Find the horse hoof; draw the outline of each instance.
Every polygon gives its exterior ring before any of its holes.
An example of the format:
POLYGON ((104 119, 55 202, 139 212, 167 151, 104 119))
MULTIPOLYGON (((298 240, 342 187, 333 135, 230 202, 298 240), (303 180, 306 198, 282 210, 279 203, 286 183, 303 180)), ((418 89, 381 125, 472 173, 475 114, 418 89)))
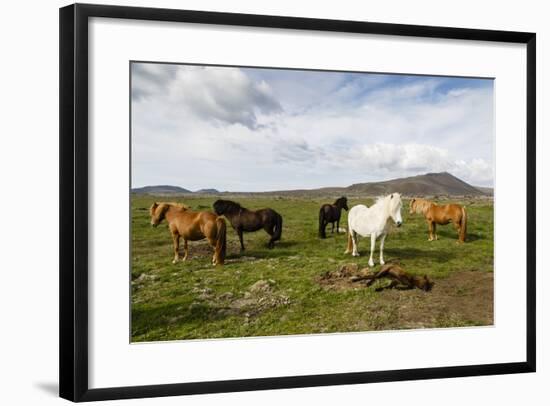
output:
POLYGON ((380 263, 380 265, 383 265, 381 266, 385 265, 385 261, 381 260, 380 263))
POLYGON ((374 262, 373 261, 369 261, 368 264, 370 267, 374 267, 374 262))

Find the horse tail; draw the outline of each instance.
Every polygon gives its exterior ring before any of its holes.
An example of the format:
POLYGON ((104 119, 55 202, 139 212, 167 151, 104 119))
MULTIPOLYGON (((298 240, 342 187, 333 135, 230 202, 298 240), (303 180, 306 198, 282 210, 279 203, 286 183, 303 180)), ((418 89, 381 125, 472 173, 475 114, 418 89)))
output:
POLYGON ((464 206, 462 206, 462 215, 461 219, 460 228, 459 241, 464 242, 465 242, 467 229, 467 216, 466 211, 464 206))
POLYGON ((326 238, 325 227, 326 226, 325 221, 325 211, 323 207, 322 206, 319 212, 319 238, 326 238))
POLYGON ((281 215, 279 213, 275 212, 275 222, 274 233, 271 240, 274 241, 272 242, 277 241, 281 239, 282 229, 283 220, 281 215))
POLYGON ((351 225, 351 216, 352 218, 354 212, 352 213, 353 208, 351 209, 348 215, 348 220, 347 237, 348 235, 347 243, 347 247, 345 253, 344 251, 345 254, 352 253, 353 251, 353 246, 352 233, 354 232, 351 225))
POLYGON ((351 253, 353 250, 352 231, 353 232, 351 229, 349 229, 347 235, 348 233, 347 247, 345 253, 346 254, 351 253))
POLYGON ((217 229, 216 245, 215 249, 216 259, 216 263, 219 265, 223 265, 225 260, 226 252, 226 224, 225 220, 221 217, 217 217, 216 221, 217 229))

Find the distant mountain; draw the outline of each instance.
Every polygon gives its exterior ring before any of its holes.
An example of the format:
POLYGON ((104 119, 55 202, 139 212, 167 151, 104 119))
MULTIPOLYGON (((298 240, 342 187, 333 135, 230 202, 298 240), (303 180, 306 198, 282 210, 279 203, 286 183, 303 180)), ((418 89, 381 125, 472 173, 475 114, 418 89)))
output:
POLYGON ((442 195, 465 196, 478 196, 487 194, 447 172, 440 173, 430 173, 422 175, 379 182, 375 182, 355 184, 345 188, 351 192, 374 196, 395 192, 410 196, 442 195))
POLYGON ((318 196, 316 197, 341 195, 354 196, 369 196, 373 197, 395 192, 408 196, 491 196, 488 190, 481 190, 446 172, 432 173, 410 177, 377 182, 360 183, 345 187, 329 187, 307 190, 305 189, 284 191, 264 192, 272 195, 293 196, 318 196))
POLYGON ((489 196, 493 196, 494 194, 494 189, 489 187, 485 187, 475 186, 477 189, 481 191, 485 194, 489 196))
POLYGON ((192 193, 191 191, 177 186, 163 185, 157 185, 155 186, 147 186, 139 188, 133 188, 130 192, 137 194, 165 195, 174 194, 183 194, 192 193))
POLYGON ((318 196, 316 197, 341 195, 354 196, 378 196, 390 193, 400 193, 406 196, 492 196, 492 188, 477 188, 467 183, 447 172, 440 173, 429 173, 421 175, 378 182, 359 183, 346 187, 328 187, 316 189, 307 189, 261 192, 221 192, 215 189, 201 189, 195 192, 180 187, 164 185, 158 186, 148 186, 140 188, 132 189, 132 193, 158 195, 199 194, 257 195, 286 196, 318 196))
POLYGON ((202 189, 195 191, 195 193, 200 194, 219 194, 220 192, 216 189, 210 188, 206 188, 208 189, 202 189))

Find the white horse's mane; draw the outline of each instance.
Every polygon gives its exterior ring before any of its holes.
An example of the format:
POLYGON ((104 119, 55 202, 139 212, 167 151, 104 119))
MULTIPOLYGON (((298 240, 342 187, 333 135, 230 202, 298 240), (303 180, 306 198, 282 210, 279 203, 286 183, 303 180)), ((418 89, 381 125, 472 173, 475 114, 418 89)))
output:
POLYGON ((392 194, 378 196, 376 199, 375 203, 372 205, 378 205, 384 203, 388 200, 394 197, 399 198, 401 198, 401 195, 398 193, 390 193, 392 194))
POLYGON ((379 204, 383 202, 386 198, 388 196, 382 195, 377 197, 375 203, 373 204, 379 204))

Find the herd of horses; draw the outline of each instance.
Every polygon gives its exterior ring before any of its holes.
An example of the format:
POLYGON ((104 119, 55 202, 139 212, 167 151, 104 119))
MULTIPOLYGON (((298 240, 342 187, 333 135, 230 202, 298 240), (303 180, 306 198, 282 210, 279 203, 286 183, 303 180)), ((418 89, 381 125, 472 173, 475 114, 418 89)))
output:
MULTIPOLYGON (((239 238, 241 251, 245 250, 242 233, 258 231, 263 228, 270 236, 268 247, 273 248, 276 241, 281 239, 283 220, 282 216, 271 208, 256 210, 250 210, 233 201, 220 199, 214 202, 213 211, 194 211, 190 207, 180 203, 156 202, 150 207, 151 225, 155 227, 164 220, 167 222, 173 241, 174 258, 173 263, 186 260, 188 256, 188 241, 207 240, 214 250, 212 265, 224 265, 226 252, 226 224, 224 217, 229 221, 239 238), (180 256, 180 238, 184 243, 184 257, 180 256)), ((350 253, 354 256, 359 256, 357 245, 357 236, 370 237, 371 243, 369 266, 374 266, 373 256, 376 240, 380 239, 380 264, 384 265, 383 251, 385 239, 393 224, 399 228, 402 223, 402 199, 400 193, 393 193, 379 198, 369 207, 361 204, 348 208, 346 196, 339 198, 332 204, 323 204, 319 212, 319 227, 318 234, 320 238, 326 238, 326 227, 330 222, 332 226, 331 233, 338 233, 342 209, 348 211, 347 248, 345 253, 350 253)), ((457 230, 459 243, 466 242, 467 216, 465 208, 457 204, 440 205, 425 199, 413 198, 410 203, 410 214, 423 214, 428 224, 429 241, 437 240, 436 224, 443 225, 452 223, 457 230)))

